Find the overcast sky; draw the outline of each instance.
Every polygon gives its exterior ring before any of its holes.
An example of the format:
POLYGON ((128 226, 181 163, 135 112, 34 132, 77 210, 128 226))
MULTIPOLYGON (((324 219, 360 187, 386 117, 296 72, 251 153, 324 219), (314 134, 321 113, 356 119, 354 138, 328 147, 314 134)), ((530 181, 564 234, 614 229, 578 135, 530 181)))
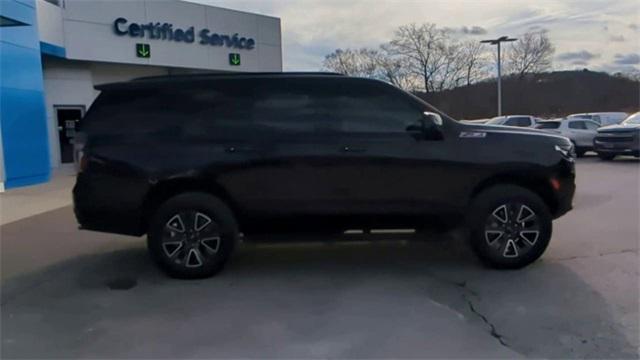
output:
POLYGON ((280 17, 282 24, 283 52, 284 68, 289 71, 318 70, 325 55, 338 48, 375 47, 391 38, 396 27, 404 24, 430 22, 442 27, 456 28, 459 33, 479 40, 504 35, 516 36, 531 29, 546 29, 555 47, 554 69, 589 69, 611 71, 640 70, 640 0, 610 0, 606 1, 574 0, 425 0, 417 1, 395 0, 191 0, 200 3, 280 17))

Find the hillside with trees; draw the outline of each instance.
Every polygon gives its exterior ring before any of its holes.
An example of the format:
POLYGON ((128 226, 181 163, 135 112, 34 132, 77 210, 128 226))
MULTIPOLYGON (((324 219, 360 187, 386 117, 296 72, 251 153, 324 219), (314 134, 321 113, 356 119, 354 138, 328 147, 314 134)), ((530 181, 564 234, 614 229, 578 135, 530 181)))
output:
MULTIPOLYGON (((611 75, 606 73, 585 70, 581 71, 566 71, 530 74, 525 76, 511 75, 502 79, 503 93, 503 114, 530 114, 543 117, 560 117, 573 113, 611 111, 624 111, 630 113, 640 111, 640 82, 620 75, 611 75)), ((459 87, 434 93, 413 92, 418 96, 455 118, 462 119, 488 118, 496 115, 497 102, 496 79, 489 79, 467 86, 459 87)))
MULTIPOLYGON (((497 102, 495 68, 497 57, 495 47, 480 43, 477 38, 429 23, 399 26, 390 41, 380 44, 377 48, 339 49, 325 56, 322 69, 352 76, 373 78, 388 82, 418 95, 456 118, 468 119, 494 117, 497 111, 497 102)), ((517 36, 518 40, 504 47, 502 55, 503 73, 503 114, 530 114, 545 117, 555 117, 577 112, 616 111, 637 112, 640 102, 638 74, 610 74, 585 70, 581 71, 560 71, 552 72, 555 49, 545 30, 523 32, 517 36)))

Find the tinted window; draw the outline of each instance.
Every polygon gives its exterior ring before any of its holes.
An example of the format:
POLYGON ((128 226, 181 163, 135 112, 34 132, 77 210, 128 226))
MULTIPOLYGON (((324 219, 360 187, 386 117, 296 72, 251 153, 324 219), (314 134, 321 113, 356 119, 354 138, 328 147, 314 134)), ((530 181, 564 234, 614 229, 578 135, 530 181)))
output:
POLYGON ((595 123, 591 122, 585 122, 587 129, 592 130, 597 130, 599 127, 599 125, 595 123))
POLYGON ((531 125, 531 121, 529 117, 510 117, 504 124, 510 126, 527 127, 531 125))
POLYGON ((571 129, 577 129, 586 130, 585 122, 583 121, 571 121, 568 126, 571 129))
POLYGON ((228 131, 236 130, 244 131, 251 121, 252 107, 254 95, 249 87, 234 83, 227 86, 218 86, 206 84, 176 82, 169 85, 104 91, 92 106, 81 129, 91 135, 147 135, 151 134, 177 137, 184 134, 205 136, 218 133, 223 128, 228 131))
POLYGON ((557 129, 559 128, 561 123, 556 121, 552 121, 554 122, 541 122, 536 125, 536 128, 541 129, 557 129))
POLYGON ((339 131, 341 125, 339 121, 330 117, 325 111, 325 104, 328 96, 327 92, 331 87, 327 80, 321 79, 267 79, 263 81, 258 81, 255 86, 255 102, 253 106, 253 116, 255 124, 259 129, 288 133, 313 133, 339 131))
POLYGON ((236 134, 240 136, 263 136, 272 133, 293 133, 297 134, 345 131, 350 132, 404 132, 407 126, 418 122, 422 110, 418 103, 412 101, 398 90, 377 82, 343 78, 267 78, 263 79, 219 79, 204 81, 174 82, 153 87, 146 86, 135 89, 105 90, 88 113, 83 130, 91 134, 109 135, 120 134, 134 135, 163 134, 174 137, 182 135, 215 137, 236 134))
POLYGON ((343 79, 339 90, 328 91, 326 98, 322 100, 323 110, 332 120, 340 122, 342 131, 353 133, 384 133, 405 132, 408 125, 415 124, 421 119, 421 108, 398 90, 376 82, 343 79))

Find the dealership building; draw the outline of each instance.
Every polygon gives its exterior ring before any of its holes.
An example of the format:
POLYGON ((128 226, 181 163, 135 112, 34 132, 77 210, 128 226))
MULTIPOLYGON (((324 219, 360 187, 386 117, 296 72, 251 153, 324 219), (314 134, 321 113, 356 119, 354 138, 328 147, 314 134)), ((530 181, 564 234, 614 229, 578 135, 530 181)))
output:
POLYGON ((73 142, 76 128, 99 92, 94 85, 147 76, 204 72, 282 72, 281 25, 278 18, 175 0, 0 0, 0 54, 1 58, 0 119, 0 189, 29 185, 49 181, 51 169, 73 162, 73 142))

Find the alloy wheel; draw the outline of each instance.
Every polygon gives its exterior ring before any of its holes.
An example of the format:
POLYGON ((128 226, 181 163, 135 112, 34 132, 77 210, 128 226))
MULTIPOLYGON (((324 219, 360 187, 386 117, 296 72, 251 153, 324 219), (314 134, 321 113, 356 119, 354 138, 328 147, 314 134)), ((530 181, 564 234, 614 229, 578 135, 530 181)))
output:
POLYGON ((485 240, 491 250, 497 255, 506 258, 516 258, 524 255, 532 249, 538 240, 540 233, 540 222, 536 213, 528 206, 519 202, 511 202, 500 205, 491 212, 486 221, 484 234, 485 240))
POLYGON ((162 238, 162 249, 166 257, 176 264, 189 268, 197 268, 214 259, 220 248, 221 242, 221 238, 218 224, 207 215, 198 211, 192 210, 190 211, 182 211, 169 218, 164 227, 162 238))

